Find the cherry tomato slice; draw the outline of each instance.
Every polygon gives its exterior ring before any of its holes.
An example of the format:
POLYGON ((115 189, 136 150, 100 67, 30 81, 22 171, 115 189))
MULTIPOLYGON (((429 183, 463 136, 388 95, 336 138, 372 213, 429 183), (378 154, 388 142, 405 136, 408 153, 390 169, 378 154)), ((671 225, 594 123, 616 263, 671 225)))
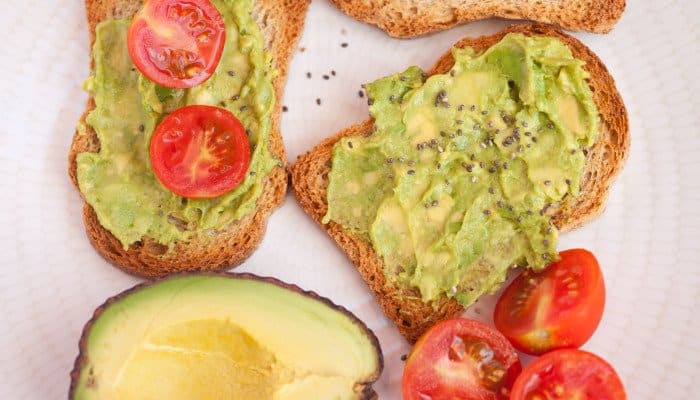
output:
POLYGON ((225 28, 222 16, 214 5, 208 0, 148 0, 134 17, 128 33, 128 50, 135 65, 146 77, 160 85, 173 88, 189 88, 204 82, 212 75, 218 64, 223 51, 225 40, 225 28))
POLYGON ((602 274, 597 261, 593 254, 584 249, 574 249, 561 252, 559 260, 540 273, 525 271, 510 284, 499 299, 494 312, 495 327, 504 334, 518 350, 531 354, 541 354, 553 349, 579 347, 591 337, 601 320, 605 301, 605 289, 602 274))
POLYGON ((511 400, 542 400, 565 399, 588 400, 626 400, 626 395, 622 383, 612 366, 599 357, 591 353, 576 349, 562 349, 545 354, 526 367, 514 383, 511 394, 511 400))
POLYGON ((443 321, 435 325, 418 340, 406 362, 403 374, 402 389, 404 400, 477 400, 508 399, 509 390, 521 369, 521 365, 515 350, 502 334, 485 324, 474 320, 456 318, 443 321))
POLYGON ((244 128, 236 117, 225 109, 202 105, 192 105, 178 109, 164 118, 154 131, 150 144, 150 153, 151 163, 156 176, 164 186, 176 194, 189 198, 209 198, 221 195, 233 189, 242 181, 250 164, 250 146, 244 128))

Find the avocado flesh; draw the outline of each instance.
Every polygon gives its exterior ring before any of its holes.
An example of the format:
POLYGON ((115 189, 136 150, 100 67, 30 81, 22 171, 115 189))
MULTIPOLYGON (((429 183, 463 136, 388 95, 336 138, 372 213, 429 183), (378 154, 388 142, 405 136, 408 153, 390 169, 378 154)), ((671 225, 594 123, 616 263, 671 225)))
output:
POLYGON ((95 131, 100 143, 100 152, 84 152, 77 155, 76 163, 78 184, 86 202, 92 207, 101 225, 117 238, 125 249, 145 237, 172 248, 175 242, 187 240, 198 232, 219 230, 252 213, 263 191, 265 179, 279 163, 269 149, 275 98, 273 79, 276 73, 271 67, 271 55, 264 50, 265 42, 259 27, 252 16, 253 0, 212 0, 223 19, 226 29, 226 40, 220 62, 211 77, 201 84, 189 89, 172 89, 157 85, 141 74, 134 65, 128 51, 127 37, 131 19, 105 20, 96 26, 93 53, 93 71, 84 85, 94 99, 95 107, 78 127, 80 134, 86 134, 88 125, 95 131), (187 105, 209 105, 228 109, 246 129, 250 145, 251 157, 248 172, 241 183, 230 191, 214 199, 186 199, 175 194, 162 185, 153 172, 149 152, 152 134, 162 119, 174 110, 187 105))
POLYGON ((454 298, 463 308, 473 304, 480 295, 497 291, 510 268, 517 264, 539 272, 557 258, 558 233, 547 210, 566 198, 578 196, 586 160, 586 149, 595 142, 600 122, 583 61, 574 57, 567 45, 555 38, 510 33, 483 52, 468 48, 452 48, 453 67, 444 73, 426 76, 420 68, 414 67, 365 85, 375 128, 369 135, 343 137, 334 146, 327 192, 328 210, 322 222, 334 222, 370 243, 383 262, 383 274, 388 282, 437 307, 441 297, 454 298))
POLYGON ((218 275, 177 277, 126 294, 104 308, 85 333, 79 372, 72 397, 77 400, 204 399, 355 399, 361 396, 357 389, 376 378, 381 368, 379 351, 371 334, 349 315, 304 294, 264 281, 218 275))

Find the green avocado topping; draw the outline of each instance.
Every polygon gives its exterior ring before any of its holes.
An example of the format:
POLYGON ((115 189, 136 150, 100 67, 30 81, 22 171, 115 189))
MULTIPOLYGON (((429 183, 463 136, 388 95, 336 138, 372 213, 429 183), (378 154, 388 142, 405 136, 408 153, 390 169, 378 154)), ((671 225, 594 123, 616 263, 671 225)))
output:
POLYGON ((372 135, 343 138, 335 145, 327 193, 328 210, 323 223, 333 221, 370 241, 383 260, 387 279, 403 287, 417 288, 423 301, 429 302, 444 294, 467 307, 482 294, 495 291, 504 280, 509 267, 519 264, 539 271, 556 258, 557 231, 546 212, 551 205, 579 193, 579 182, 586 162, 583 150, 594 143, 598 129, 598 114, 581 60, 575 59, 566 45, 553 38, 509 34, 480 55, 470 48, 452 48, 455 64, 448 73, 426 77, 418 67, 412 67, 401 73, 377 80, 366 87, 375 126, 372 135))
POLYGON ((186 90, 161 87, 144 77, 133 65, 127 49, 127 36, 130 20, 112 20, 103 22, 97 26, 93 51, 94 69, 85 86, 94 97, 95 107, 85 120, 96 131, 101 149, 98 153, 80 153, 77 158, 77 172, 79 187, 86 200, 94 209, 101 225, 112 233, 125 248, 146 236, 166 245, 172 245, 175 241, 188 239, 195 232, 204 230, 215 231, 251 213, 262 192, 265 177, 278 164, 268 148, 272 112, 275 102, 270 55, 264 51, 264 41, 259 28, 251 16, 253 0, 212 0, 224 19, 226 30, 226 42, 221 60, 214 74, 202 84, 186 90), (194 104, 206 104, 226 108, 240 120, 248 133, 251 149, 249 173, 241 184, 231 191, 215 199, 193 200, 180 197, 167 190, 155 177, 149 159, 150 138, 155 128, 165 115, 180 107, 194 104))

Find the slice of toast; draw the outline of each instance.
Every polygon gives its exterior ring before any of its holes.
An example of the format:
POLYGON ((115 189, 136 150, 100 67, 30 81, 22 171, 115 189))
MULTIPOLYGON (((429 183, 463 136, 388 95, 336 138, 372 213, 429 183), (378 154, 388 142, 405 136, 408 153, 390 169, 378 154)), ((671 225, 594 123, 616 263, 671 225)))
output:
POLYGON ((413 37, 432 32, 444 30, 463 23, 493 17, 530 20, 557 25, 572 31, 588 31, 598 33, 608 33, 620 18, 625 8, 625 0, 439 0, 331 0, 339 9, 353 18, 363 22, 375 25, 387 32, 390 36, 402 38, 413 37))
MULTIPOLYGON (((125 249, 116 237, 100 225, 96 213, 86 201, 83 207, 83 218, 89 240, 104 258, 129 273, 143 277, 152 278, 176 272, 191 271, 211 271, 224 270, 237 265, 251 255, 261 241, 265 231, 268 217, 284 201, 287 185, 287 176, 283 168, 274 168, 264 181, 263 191, 253 212, 212 235, 208 232, 196 232, 190 240, 177 242, 171 250, 150 238, 146 237, 125 249)), ((269 144, 270 152, 285 165, 286 158, 279 128, 279 120, 282 96, 289 62, 303 28, 305 13, 311 0, 256 0, 253 15, 265 39, 266 49, 272 54, 273 66, 279 73, 273 82, 277 101, 272 115, 273 121, 269 144)), ((130 17, 140 8, 142 0, 86 0, 86 6, 91 48, 94 42, 96 25, 104 20, 130 17)), ((100 148, 99 140, 94 130, 87 124, 87 134, 82 135, 75 131, 69 155, 69 176, 78 189, 76 157, 81 152, 98 152, 100 148)), ((92 96, 88 101, 85 113, 81 116, 82 121, 95 106, 92 96)))
MULTIPOLYGON (((434 303, 423 303, 416 290, 397 286, 387 281, 383 272, 383 262, 369 242, 332 221, 328 224, 320 223, 328 208, 326 194, 334 144, 343 136, 364 135, 370 133, 374 122, 371 118, 361 123, 350 127, 325 140, 307 153, 301 156, 290 169, 292 190, 302 207, 338 244, 357 268, 386 314, 396 325, 401 334, 414 343, 423 332, 440 320, 455 316, 464 310, 455 301, 443 296, 434 303)), ((629 147, 629 128, 627 112, 613 80, 602 61, 589 49, 576 39, 548 25, 536 24, 513 25, 498 33, 474 39, 466 38, 456 43, 455 47, 472 47, 479 53, 501 40, 508 32, 520 32, 527 35, 540 35, 554 37, 560 40, 570 48, 574 56, 586 62, 584 67, 590 74, 589 83, 600 114, 600 129, 597 140, 588 151, 586 167, 581 180, 581 193, 575 197, 568 197, 562 202, 548 209, 548 213, 561 232, 566 232, 581 226, 603 212, 610 185, 623 166, 629 147)), ((449 50, 437 62, 428 75, 447 72, 455 63, 449 50)))

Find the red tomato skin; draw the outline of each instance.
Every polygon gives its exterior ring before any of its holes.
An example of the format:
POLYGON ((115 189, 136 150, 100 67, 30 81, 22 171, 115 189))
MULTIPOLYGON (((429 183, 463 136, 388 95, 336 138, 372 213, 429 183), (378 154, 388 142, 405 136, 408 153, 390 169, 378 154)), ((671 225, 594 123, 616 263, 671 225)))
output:
POLYGON ((460 318, 456 318, 443 321, 435 325, 422 336, 415 345, 406 362, 402 382, 403 400, 503 400, 508 399, 509 390, 521 369, 520 361, 513 347, 505 337, 491 327, 478 321, 460 318), (459 370, 457 363, 452 364, 455 369, 448 369, 442 368, 445 364, 450 346, 455 336, 475 339, 488 345, 493 351, 495 356, 503 365, 507 371, 503 385, 505 391, 497 393, 481 386, 478 382, 474 382, 472 373, 459 370), (449 387, 449 377, 463 385, 460 387, 449 387), (442 370, 453 375, 446 378, 439 375, 442 370))
MULTIPOLYGON (((148 78, 161 86, 184 89, 199 85, 211 77, 219 63, 222 55, 226 36, 224 21, 217 8, 208 0, 148 0, 134 17, 128 32, 127 42, 130 55, 135 66, 148 78), (202 33, 193 29, 189 30, 176 20, 168 16, 174 7, 189 7, 193 13, 201 13, 201 20, 195 22, 200 24, 204 21, 207 30, 212 30, 214 34, 205 41, 199 41, 195 38, 202 33), (185 55, 195 58, 189 60, 190 67, 196 67, 199 71, 190 77, 176 77, 167 72, 167 68, 157 66, 158 54, 175 51, 174 61, 186 59, 185 55), (171 37, 163 38, 165 31, 171 37)), ((172 58, 168 56, 162 63, 172 58)), ((182 17, 183 21, 189 17, 182 17)))
POLYGON ((577 349, 560 349, 545 354, 523 369, 513 385, 510 400, 532 400, 536 394, 542 395, 546 393, 554 394, 550 397, 541 397, 545 399, 553 398, 575 398, 579 400, 626 400, 626 395, 623 384, 613 367, 606 361, 592 353, 577 349))
POLYGON ((244 128, 238 119, 226 109, 205 105, 192 105, 177 109, 162 120, 153 133, 150 144, 150 153, 151 165, 158 180, 168 189, 179 196, 196 199, 213 198, 229 192, 242 182, 250 165, 250 145, 244 128), (202 145, 215 144, 221 135, 228 136, 222 143, 223 148, 214 148, 210 153, 216 152, 223 156, 212 160, 201 160, 202 145), (199 168, 193 168, 193 162, 204 164, 199 168), (210 136, 206 138, 205 128, 209 128, 210 136), (206 172, 197 174, 203 170, 206 172))
POLYGON ((577 348, 586 343, 596 330, 602 317, 605 303, 605 287, 601 270, 594 255, 586 249, 572 249, 560 252, 560 260, 552 264, 544 271, 540 273, 524 272, 509 285, 499 299, 494 311, 494 322, 497 329, 502 332, 517 349, 525 353, 537 355, 559 348, 577 348), (518 308, 518 300, 523 292, 529 292, 522 311, 517 318, 511 314, 518 308), (558 282, 557 279, 568 279, 567 273, 573 273, 574 279, 567 282, 558 282), (547 311, 538 316, 544 320, 537 321, 538 305, 547 311), (537 282, 535 288, 527 285, 530 280, 537 282), (578 293, 574 297, 568 294, 574 292, 578 293))

